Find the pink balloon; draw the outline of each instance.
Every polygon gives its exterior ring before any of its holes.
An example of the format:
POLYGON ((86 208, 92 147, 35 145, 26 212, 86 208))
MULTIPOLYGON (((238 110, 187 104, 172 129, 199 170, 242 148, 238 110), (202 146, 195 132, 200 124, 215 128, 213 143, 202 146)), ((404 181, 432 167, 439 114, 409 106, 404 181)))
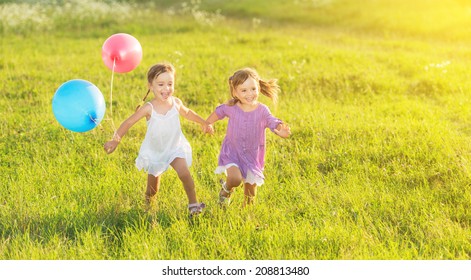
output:
POLYGON ((138 66, 142 59, 142 48, 138 40, 134 37, 128 34, 123 33, 119 33, 111 36, 105 41, 102 47, 102 58, 106 66, 111 70, 113 70, 113 64, 115 60, 115 64, 114 71, 119 73, 123 73, 130 72, 138 66))

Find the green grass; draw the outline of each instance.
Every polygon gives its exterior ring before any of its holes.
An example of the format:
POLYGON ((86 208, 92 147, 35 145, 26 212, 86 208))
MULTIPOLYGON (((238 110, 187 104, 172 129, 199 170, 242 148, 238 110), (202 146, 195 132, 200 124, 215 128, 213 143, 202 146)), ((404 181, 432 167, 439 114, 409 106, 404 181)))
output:
MULTIPOLYGON (((469 259, 471 255, 471 120, 468 37, 470 5, 462 1, 366 1, 360 6, 354 1, 310 1, 256 1, 208 1, 193 6, 193 14, 174 1, 159 1, 154 6, 145 1, 119 2, 131 17, 122 19, 116 2, 108 1, 103 12, 86 10, 98 9, 93 1, 83 3, 85 18, 66 9, 59 14, 54 6, 23 4, 39 15, 47 15, 48 21, 34 24, 27 18, 15 26, 2 20, 2 54, 0 64, 0 259, 303 259, 469 259), (186 196, 175 172, 169 169, 164 175, 157 203, 147 212, 143 203, 147 175, 135 168, 134 161, 145 133, 145 122, 139 123, 129 131, 115 153, 107 156, 102 146, 113 134, 112 121, 117 125, 133 112, 146 90, 146 72, 151 65, 164 59, 177 67, 176 95, 204 118, 228 98, 227 77, 240 67, 255 67, 264 78, 279 78, 282 91, 277 107, 262 97, 275 115, 289 123, 293 134, 289 139, 281 139, 268 132, 265 185, 261 186, 255 207, 242 208, 243 191, 239 188, 228 211, 217 206, 218 178, 213 172, 226 126, 226 121, 217 123, 215 136, 202 135, 198 125, 182 120, 184 133, 192 145, 194 161, 191 171, 196 182, 198 198, 208 204, 206 213, 193 222, 188 219, 186 196), (75 133, 62 128, 53 116, 51 102, 55 91, 62 83, 75 78, 88 80, 99 87, 108 103, 105 119, 94 131, 75 133), (111 71, 101 61, 101 47, 106 38, 117 32, 130 33, 140 41, 144 54, 141 64, 132 72, 114 75, 113 116, 109 111, 111 71)), ((2 19, 19 5, 2 1, 2 19)))

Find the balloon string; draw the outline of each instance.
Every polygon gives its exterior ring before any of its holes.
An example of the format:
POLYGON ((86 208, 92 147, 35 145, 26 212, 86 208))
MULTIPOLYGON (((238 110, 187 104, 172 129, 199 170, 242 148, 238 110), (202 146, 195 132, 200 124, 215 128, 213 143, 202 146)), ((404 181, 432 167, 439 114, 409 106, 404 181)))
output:
POLYGON ((112 110, 113 103, 112 98, 113 90, 113 86, 114 72, 116 64, 116 58, 114 58, 113 61, 113 65, 111 79, 110 99, 110 115, 112 126, 114 133, 116 133, 116 129, 114 124, 112 110))

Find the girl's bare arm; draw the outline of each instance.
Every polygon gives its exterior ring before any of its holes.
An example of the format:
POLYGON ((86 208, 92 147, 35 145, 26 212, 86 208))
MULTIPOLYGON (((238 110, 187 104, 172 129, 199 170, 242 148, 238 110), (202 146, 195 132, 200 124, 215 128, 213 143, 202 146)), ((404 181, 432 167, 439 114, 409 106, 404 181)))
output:
POLYGON ((113 136, 113 139, 105 143, 104 147, 105 151, 109 154, 113 152, 116 148, 120 142, 122 137, 126 134, 131 127, 138 121, 149 114, 149 107, 150 106, 147 105, 143 106, 137 111, 123 122, 113 136))
POLYGON ((219 120, 219 118, 216 113, 215 110, 206 120, 206 122, 209 122, 207 123, 212 124, 219 120))
POLYGON ((181 115, 185 118, 191 121, 198 123, 202 126, 203 131, 206 133, 213 134, 214 131, 210 123, 209 123, 200 116, 197 113, 183 105, 182 101, 180 99, 176 98, 175 98, 178 107, 177 107, 180 114, 181 115))

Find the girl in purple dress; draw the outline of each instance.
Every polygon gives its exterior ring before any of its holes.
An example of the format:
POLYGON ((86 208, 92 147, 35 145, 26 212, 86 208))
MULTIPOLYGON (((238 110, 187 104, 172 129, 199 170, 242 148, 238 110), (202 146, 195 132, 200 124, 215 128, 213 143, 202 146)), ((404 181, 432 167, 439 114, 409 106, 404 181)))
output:
POLYGON ((222 187, 219 193, 219 201, 222 205, 230 203, 230 197, 236 187, 244 182, 244 205, 253 204, 258 187, 264 183, 264 177, 263 173, 265 154, 265 129, 268 128, 277 135, 285 139, 291 134, 289 126, 285 124, 280 120, 272 115, 268 107, 257 100, 260 93, 272 99, 275 104, 280 89, 275 79, 267 81, 261 79, 256 71, 250 68, 245 68, 235 72, 228 80, 232 99, 225 104, 219 105, 216 109, 207 119, 207 123, 211 124, 226 117, 229 118, 226 135, 221 148, 215 174, 227 173, 226 182, 222 182, 222 187))

